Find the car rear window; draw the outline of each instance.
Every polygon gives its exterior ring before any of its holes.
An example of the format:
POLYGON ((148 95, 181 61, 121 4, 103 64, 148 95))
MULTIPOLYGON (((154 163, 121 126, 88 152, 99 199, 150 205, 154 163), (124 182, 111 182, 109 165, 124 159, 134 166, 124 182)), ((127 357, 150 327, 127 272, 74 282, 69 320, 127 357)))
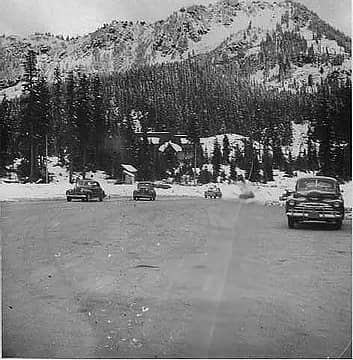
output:
POLYGON ((98 182, 94 181, 78 181, 77 185, 78 184, 80 186, 97 186, 99 185, 98 182))
POLYGON ((143 188, 153 188, 153 184, 149 183, 140 183, 136 186, 140 189, 143 188))

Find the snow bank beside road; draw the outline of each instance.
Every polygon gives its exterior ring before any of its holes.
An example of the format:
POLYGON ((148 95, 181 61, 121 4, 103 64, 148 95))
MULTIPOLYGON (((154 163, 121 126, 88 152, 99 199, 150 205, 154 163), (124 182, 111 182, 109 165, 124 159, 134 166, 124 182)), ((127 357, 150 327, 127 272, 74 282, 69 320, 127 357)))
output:
MULTIPOLYGON (((9 201, 25 199, 64 199, 66 190, 73 186, 69 183, 59 182, 61 183, 39 184, 0 184, 0 201, 9 201)), ((156 188, 157 196, 169 196, 192 197, 204 197, 204 192, 208 186, 193 186, 171 185, 173 186, 169 189, 156 188)), ((109 197, 131 197, 135 185, 115 185, 101 179, 101 185, 109 197)), ((240 194, 242 193, 242 186, 235 184, 219 184, 223 194, 223 198, 228 199, 238 199, 240 194)))
MULTIPOLYGON (((29 200, 36 199, 65 199, 65 191, 73 186, 67 181, 47 184, 28 184, 8 183, 0 184, 0 201, 12 201, 25 199, 29 200)), ((239 195, 246 191, 251 191, 255 194, 255 198, 248 200, 259 202, 265 204, 278 203, 280 195, 287 189, 294 189, 296 178, 283 178, 271 183, 258 185, 250 183, 244 184, 240 183, 236 184, 218 184, 222 192, 224 199, 239 199, 239 195)), ((170 189, 156 188, 157 196, 203 197, 208 185, 198 186, 191 186, 173 185, 170 189)), ((115 185, 106 180, 98 179, 107 195, 113 197, 131 197, 135 185, 115 185)), ((352 182, 341 185, 346 207, 351 208, 353 203, 352 182)))

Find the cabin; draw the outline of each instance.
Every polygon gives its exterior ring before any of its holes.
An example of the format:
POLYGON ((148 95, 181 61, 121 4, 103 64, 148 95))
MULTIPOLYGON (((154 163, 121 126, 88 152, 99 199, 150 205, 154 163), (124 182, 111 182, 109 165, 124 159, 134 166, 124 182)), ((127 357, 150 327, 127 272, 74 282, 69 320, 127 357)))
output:
MULTIPOLYGON (((187 135, 181 134, 172 134, 166 131, 162 132, 149 131, 147 134, 148 142, 153 145, 154 151, 158 152, 158 156, 168 158, 175 157, 175 160, 179 162, 193 159, 194 153, 193 155, 194 150, 193 145, 188 138, 187 135)), ((135 133, 142 138, 143 132, 135 133)))
POLYGON ((134 184, 137 172, 137 170, 134 166, 127 164, 121 164, 123 177, 123 182, 126 184, 134 184))

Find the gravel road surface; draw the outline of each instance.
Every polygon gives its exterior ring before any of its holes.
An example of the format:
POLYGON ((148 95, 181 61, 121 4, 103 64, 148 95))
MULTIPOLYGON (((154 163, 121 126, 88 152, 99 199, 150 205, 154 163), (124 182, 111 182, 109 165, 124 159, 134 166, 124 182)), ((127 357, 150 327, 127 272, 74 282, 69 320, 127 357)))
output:
POLYGON ((163 198, 153 202, 147 201, 134 202, 128 199, 117 199, 101 202, 33 201, 1 204, 2 270, 2 348, 4 357, 95 358, 206 358, 272 358, 333 358, 351 356, 351 269, 351 220, 345 220, 342 230, 336 231, 325 225, 303 225, 293 230, 287 228, 283 208, 268 207, 236 201, 183 198, 163 198))

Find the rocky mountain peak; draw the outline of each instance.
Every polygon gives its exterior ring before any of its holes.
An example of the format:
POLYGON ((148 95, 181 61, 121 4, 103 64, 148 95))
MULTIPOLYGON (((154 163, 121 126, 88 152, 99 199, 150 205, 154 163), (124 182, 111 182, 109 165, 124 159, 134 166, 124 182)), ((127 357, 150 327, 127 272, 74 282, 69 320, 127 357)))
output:
MULTIPOLYGON (((222 0, 207 6, 197 5, 180 8, 165 19, 152 23, 144 21, 113 21, 86 35, 70 39, 57 35, 36 33, 25 38, 10 36, 0 37, 0 86, 4 88, 13 85, 20 80, 23 72, 21 62, 30 47, 38 53, 38 64, 43 73, 51 80, 55 67, 59 67, 62 73, 77 69, 90 73, 104 73, 119 72, 142 66, 186 60, 191 57, 204 56, 213 58, 216 63, 235 62, 241 66, 246 65, 247 72, 255 76, 258 81, 271 81, 271 77, 277 79, 284 66, 291 69, 293 74, 299 66, 315 67, 319 57, 327 68, 344 64, 350 57, 351 39, 333 28, 304 6, 290 0, 222 0)), ((289 76, 286 68, 282 79, 289 76)), ((307 68, 302 76, 307 77, 307 72, 307 68)))

